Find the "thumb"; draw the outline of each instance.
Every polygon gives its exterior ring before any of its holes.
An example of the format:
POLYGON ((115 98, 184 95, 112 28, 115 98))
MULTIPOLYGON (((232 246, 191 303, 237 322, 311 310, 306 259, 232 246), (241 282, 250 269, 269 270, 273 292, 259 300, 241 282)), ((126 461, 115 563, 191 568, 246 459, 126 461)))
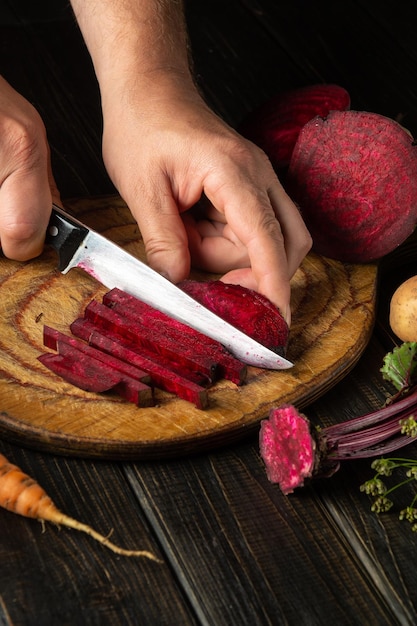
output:
POLYGON ((20 261, 24 261, 36 257, 42 252, 47 225, 51 209, 52 201, 51 193, 46 175, 41 182, 36 176, 11 174, 3 184, 0 191, 0 242, 3 253, 8 258, 20 261))
POLYGON ((43 249, 45 235, 53 201, 60 204, 61 198, 52 171, 50 157, 49 146, 46 146, 46 160, 41 158, 36 167, 24 167, 11 172, 5 179, 0 188, 0 246, 5 256, 13 260, 26 261, 39 255, 43 249))

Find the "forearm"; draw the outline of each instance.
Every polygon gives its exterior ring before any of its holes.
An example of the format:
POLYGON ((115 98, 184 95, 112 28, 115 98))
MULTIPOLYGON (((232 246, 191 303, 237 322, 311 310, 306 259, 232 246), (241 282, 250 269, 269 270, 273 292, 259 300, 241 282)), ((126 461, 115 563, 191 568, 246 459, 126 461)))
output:
POLYGON ((114 89, 119 86, 124 89, 134 82, 150 89, 161 80, 171 79, 191 80, 188 60, 187 37, 182 0, 71 0, 73 9, 93 62, 102 93, 109 89, 114 89))

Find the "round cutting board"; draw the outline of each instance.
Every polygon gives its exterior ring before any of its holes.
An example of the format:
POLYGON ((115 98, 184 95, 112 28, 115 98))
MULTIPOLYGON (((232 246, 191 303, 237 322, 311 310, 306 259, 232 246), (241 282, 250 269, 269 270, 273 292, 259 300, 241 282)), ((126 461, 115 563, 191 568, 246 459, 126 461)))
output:
MULTIPOLYGON (((239 387, 228 381, 219 381, 209 390, 210 408, 202 410, 165 392, 157 392, 157 407, 139 408, 113 395, 88 393, 68 384, 45 368, 36 357, 49 350, 43 346, 43 325, 48 325, 70 335, 69 324, 82 314, 87 303, 94 298, 101 299, 106 289, 80 270, 72 270, 64 276, 56 270, 56 257, 54 251, 46 250, 41 257, 24 264, 0 258, 0 436, 13 442, 40 450, 62 454, 113 459, 134 459, 159 458, 186 454, 230 443, 258 427, 259 421, 267 416, 271 407, 291 402, 301 408, 316 399, 343 377, 358 360, 369 340, 374 323, 377 276, 376 265, 347 265, 312 254, 308 255, 292 280, 293 318, 287 357, 296 365, 287 371, 270 371, 249 367, 247 383, 239 387)), ((118 196, 68 201, 65 206, 87 224, 144 260, 144 247, 137 226, 124 202, 118 196)))

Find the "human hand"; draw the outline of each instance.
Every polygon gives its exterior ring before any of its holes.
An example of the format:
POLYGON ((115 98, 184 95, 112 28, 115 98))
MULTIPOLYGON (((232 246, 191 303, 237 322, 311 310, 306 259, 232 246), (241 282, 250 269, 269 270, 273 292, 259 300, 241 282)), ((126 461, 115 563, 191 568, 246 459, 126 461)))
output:
POLYGON ((5 256, 12 259, 23 261, 34 257, 41 253, 53 200, 59 203, 59 194, 52 175, 46 132, 40 116, 31 104, 19 94, 0 75, 0 246, 5 256))
POLYGON ((311 239, 296 207, 285 193, 264 153, 255 146, 238 135, 216 116, 193 90, 174 87, 152 97, 129 93, 129 101, 118 95, 105 99, 103 108, 104 118, 103 155, 109 174, 139 224, 150 265, 176 282, 187 277, 192 264, 205 270, 223 274, 225 282, 236 282, 261 292, 277 305, 289 322, 290 279, 311 246, 311 239))

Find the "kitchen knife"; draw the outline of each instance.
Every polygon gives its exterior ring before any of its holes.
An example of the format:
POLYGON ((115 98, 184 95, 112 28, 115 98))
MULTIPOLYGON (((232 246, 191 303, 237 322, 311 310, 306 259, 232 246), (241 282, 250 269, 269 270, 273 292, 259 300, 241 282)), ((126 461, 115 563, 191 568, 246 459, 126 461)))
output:
POLYGON ((150 267, 98 233, 91 229, 56 205, 54 205, 47 230, 45 242, 58 252, 58 268, 64 275, 72 268, 78 267, 89 274, 109 289, 116 287, 134 296, 155 308, 218 341, 244 363, 267 369, 287 369, 292 367, 292 363, 256 341, 206 308, 150 267))

